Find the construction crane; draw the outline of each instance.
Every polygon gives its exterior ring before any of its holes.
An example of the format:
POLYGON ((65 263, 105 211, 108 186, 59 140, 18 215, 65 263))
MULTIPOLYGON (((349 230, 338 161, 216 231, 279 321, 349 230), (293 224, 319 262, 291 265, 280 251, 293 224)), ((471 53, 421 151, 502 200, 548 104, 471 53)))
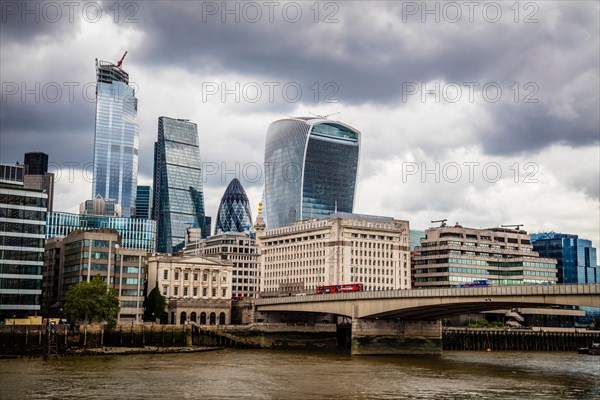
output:
POLYGON ((121 68, 123 62, 128 52, 129 51, 125 51, 125 52, 120 60, 118 61, 117 66, 119 68, 121 68))
POLYGON ((505 228, 509 228, 514 227, 516 231, 517 230, 520 230, 521 226, 525 225, 523 224, 515 224, 511 225, 501 225, 501 227, 505 228))
POLYGON ((431 223, 440 223, 440 227, 445 227, 446 225, 446 223, 447 219, 443 219, 441 220, 432 220, 431 223))

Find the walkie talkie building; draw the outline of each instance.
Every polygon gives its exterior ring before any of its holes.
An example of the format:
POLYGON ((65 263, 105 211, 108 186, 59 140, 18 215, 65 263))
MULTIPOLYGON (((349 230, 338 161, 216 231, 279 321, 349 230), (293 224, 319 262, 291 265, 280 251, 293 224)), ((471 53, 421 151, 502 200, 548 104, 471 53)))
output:
POLYGON ((337 211, 352 213, 354 204, 358 166, 360 143, 360 132, 346 124, 318 117, 300 117, 274 121, 268 128, 265 151, 265 197, 266 225, 268 229, 289 225, 297 221, 323 217, 337 211))

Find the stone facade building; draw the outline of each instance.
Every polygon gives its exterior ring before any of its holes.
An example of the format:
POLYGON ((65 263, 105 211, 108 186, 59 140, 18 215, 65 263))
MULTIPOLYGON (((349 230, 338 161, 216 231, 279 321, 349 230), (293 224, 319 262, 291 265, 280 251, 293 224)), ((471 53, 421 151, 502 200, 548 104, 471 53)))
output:
POLYGON ((148 258, 148 293, 156 286, 163 296, 167 298, 168 306, 166 311, 160 318, 162 323, 181 325, 192 322, 203 325, 222 325, 231 323, 231 306, 232 264, 214 257, 171 255, 156 255, 148 258))
POLYGON ((315 293, 317 286, 356 283, 362 283, 366 291, 377 290, 409 289, 411 280, 410 273, 409 222, 402 220, 397 220, 393 218, 345 213, 335 213, 325 218, 297 222, 288 226, 265 230, 260 217, 256 226, 257 241, 259 245, 261 254, 260 258, 262 283, 261 290, 262 295, 269 296, 309 293, 315 293))
POLYGON ((233 266, 232 275, 232 298, 237 299, 250 297, 252 298, 257 297, 259 290, 259 282, 260 278, 259 269, 259 253, 258 246, 255 239, 247 232, 228 232, 212 236, 194 243, 187 243, 183 254, 191 255, 192 254, 214 257, 231 262, 233 266))

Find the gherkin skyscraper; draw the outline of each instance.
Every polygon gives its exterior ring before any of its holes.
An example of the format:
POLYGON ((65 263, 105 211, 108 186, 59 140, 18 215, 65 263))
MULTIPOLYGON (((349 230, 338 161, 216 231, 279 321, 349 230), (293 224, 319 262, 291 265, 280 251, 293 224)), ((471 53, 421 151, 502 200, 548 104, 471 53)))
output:
POLYGON ((238 179, 234 178, 228 186, 221 200, 218 211, 215 229, 215 234, 227 232, 242 232, 249 229, 252 224, 252 220, 249 201, 244 189, 238 179))

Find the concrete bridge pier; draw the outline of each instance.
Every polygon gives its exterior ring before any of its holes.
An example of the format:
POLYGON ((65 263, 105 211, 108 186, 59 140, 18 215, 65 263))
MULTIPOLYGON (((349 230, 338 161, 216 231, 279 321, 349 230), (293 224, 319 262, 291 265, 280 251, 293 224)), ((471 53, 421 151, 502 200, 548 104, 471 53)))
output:
POLYGON ((351 355, 406 355, 429 354, 442 354, 442 328, 441 321, 402 320, 394 319, 372 319, 352 318, 352 334, 351 355))

